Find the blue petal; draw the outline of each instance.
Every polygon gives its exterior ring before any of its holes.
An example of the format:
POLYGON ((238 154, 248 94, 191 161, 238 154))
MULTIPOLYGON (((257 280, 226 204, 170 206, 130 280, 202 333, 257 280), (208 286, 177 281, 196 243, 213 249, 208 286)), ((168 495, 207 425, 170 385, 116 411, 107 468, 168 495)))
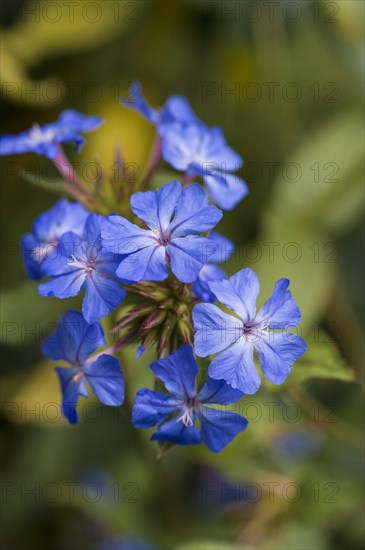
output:
POLYGON ((192 288, 195 294, 198 298, 204 302, 209 302, 213 303, 216 301, 216 297, 209 287, 208 282, 216 280, 221 280, 226 278, 226 273, 222 269, 215 265, 209 263, 204 266, 199 273, 198 277, 194 283, 192 288))
MULTIPOLYGON (((84 143, 85 143, 85 139, 83 137, 72 131, 70 131, 66 130, 62 130, 53 137, 52 143, 45 143, 39 145, 39 151, 37 147, 36 152, 39 154, 43 154, 48 156, 46 150, 47 148, 51 147, 55 147, 58 155, 58 148, 53 144, 62 143, 73 143, 75 146, 75 150, 79 151, 84 143)), ((54 158, 53 156, 49 158, 54 158)))
POLYGON ((240 155, 227 145, 222 129, 216 126, 209 129, 207 127, 201 137, 201 149, 199 154, 204 157, 204 163, 215 164, 221 171, 236 171, 242 166, 243 161, 240 155))
POLYGON ((285 381, 290 372, 291 367, 296 360, 306 351, 307 347, 303 339, 297 335, 289 333, 272 332, 267 334, 263 334, 261 338, 256 342, 255 346, 257 350, 259 359, 264 376, 274 384, 280 384, 285 381))
MULTIPOLYGON (((36 145, 32 149, 34 153, 45 156, 51 160, 55 159, 59 153, 58 146, 55 144, 57 139, 53 138, 52 142, 47 142, 36 145)), ((84 140, 80 137, 73 137, 66 139, 59 139, 59 141, 75 142, 77 145, 77 142, 81 142, 84 140)))
POLYGON ((38 280, 42 278, 43 274, 41 270, 41 266, 45 252, 51 247, 47 244, 39 248, 39 252, 37 254, 37 247, 39 247, 39 242, 32 233, 27 233, 22 237, 21 242, 21 247, 24 264, 26 270, 29 277, 34 280, 38 280), (40 261, 35 261, 38 257, 40 261))
POLYGON ((196 377, 198 369, 194 356, 192 347, 188 345, 184 345, 178 350, 166 357, 152 363, 150 367, 155 374, 164 384, 167 390, 172 394, 182 400, 188 398, 193 398, 196 394, 196 377))
POLYGON ((56 276, 52 279, 38 286, 39 294, 45 297, 49 297, 66 298, 73 297, 79 294, 83 288, 86 276, 84 270, 74 270, 62 275, 56 276))
POLYGON ((194 346, 197 355, 201 357, 207 357, 208 355, 216 353, 224 349, 232 343, 241 338, 243 331, 243 325, 240 320, 220 310, 217 306, 210 304, 197 304, 193 310, 193 321, 195 332, 194 346))
POLYGON ((112 215, 101 221, 101 232, 102 244, 108 251, 119 254, 130 254, 140 249, 157 243, 155 236, 151 231, 139 228, 138 226, 119 216, 115 215, 112 215))
POLYGON ((88 324, 81 313, 70 309, 62 318, 56 331, 49 336, 43 343, 42 348, 42 353, 52 360, 58 360, 62 359, 71 364, 83 364, 86 359, 99 347, 105 345, 104 333, 100 323, 88 324))
POLYGON ((76 409, 78 398, 80 394, 85 396, 86 389, 84 385, 83 377, 80 374, 80 370, 75 368, 70 368, 56 367, 55 370, 58 376, 60 382, 62 395, 62 413, 72 425, 78 422, 78 415, 76 409))
POLYGON ((112 253, 113 252, 108 252, 104 249, 100 249, 96 262, 95 268, 96 272, 102 274, 102 275, 112 279, 117 280, 116 271, 120 263, 125 257, 125 256, 112 253))
POLYGON ((210 205, 208 199, 200 185, 193 184, 183 190, 179 201, 177 205, 174 218, 169 228, 171 237, 175 238, 184 236, 190 234, 203 233, 209 230, 219 222, 222 216, 222 212, 213 205, 210 205))
POLYGON ((140 390, 137 394, 133 405, 132 416, 133 425, 138 428, 149 428, 153 426, 158 425, 168 417, 173 412, 178 408, 181 403, 176 398, 150 390, 145 388, 140 390))
POLYGON ((86 290, 82 306, 82 311, 85 318, 88 323, 93 323, 104 317, 117 307, 124 298, 127 292, 116 281, 104 276, 99 272, 95 270, 86 277, 85 284, 85 290, 86 290))
POLYGON ((164 132, 162 143, 162 155, 164 160, 177 170, 182 171, 186 171, 188 167, 194 159, 204 164, 204 158, 200 158, 200 154, 204 137, 208 128, 200 123, 196 123, 185 125, 175 123, 168 126, 164 132))
POLYGON ((138 347, 136 353, 136 358, 137 360, 142 356, 146 349, 146 348, 142 345, 138 347))
POLYGON ((69 109, 65 109, 60 115, 57 122, 58 127, 66 130, 70 132, 79 132, 81 133, 88 132, 95 129, 103 123, 103 118, 99 116, 90 115, 86 115, 75 110, 69 109))
POLYGON ((81 204, 68 202, 66 199, 60 199, 48 210, 39 215, 33 223, 32 230, 36 237, 42 241, 49 242, 54 240, 58 241, 62 235, 68 232, 72 232, 81 237, 89 213, 81 204))
POLYGON ((158 129, 159 133, 163 136, 166 124, 170 124, 174 122, 185 124, 191 122, 198 121, 198 119, 191 107, 188 101, 185 97, 178 95, 173 95, 168 98, 163 107, 158 125, 158 129))
POLYGON ((220 452, 236 435, 244 430, 248 426, 248 421, 243 417, 230 411, 220 410, 206 407, 202 407, 199 412, 198 416, 201 423, 201 433, 203 441, 212 452, 220 452))
POLYGON ((198 122, 188 124, 171 124, 163 131, 162 154, 165 161, 172 165, 175 169, 183 171, 187 170, 191 175, 200 175, 204 176, 208 171, 233 171, 238 169, 242 164, 242 158, 227 145, 222 132, 220 128, 216 127, 210 129, 198 122))
POLYGON ((121 279, 132 281, 160 281, 164 280, 168 277, 168 273, 166 265, 166 255, 165 248, 157 244, 154 244, 127 256, 120 264, 116 272, 117 276, 121 279))
POLYGON ((249 192, 247 185, 243 180, 234 174, 229 174, 215 170, 202 175, 208 192, 213 201, 224 210, 232 210, 249 192))
POLYGON ((286 329, 296 327, 300 320, 301 316, 299 309, 292 297, 290 291, 286 289, 290 283, 288 279, 281 279, 276 282, 275 287, 271 296, 263 305, 256 316, 255 321, 259 323, 268 323, 268 327, 272 329, 286 329))
POLYGON ((85 223, 84 232, 84 238, 86 242, 87 242, 89 246, 96 242, 98 242, 101 237, 101 222, 107 218, 99 214, 90 214, 87 219, 85 223))
POLYGON ((259 282, 256 274, 252 269, 248 268, 241 270, 228 279, 216 282, 212 282, 208 283, 211 290, 216 296, 219 301, 237 314, 244 322, 248 322, 254 319, 256 311, 256 303, 260 288, 259 282))
POLYGON ((59 119, 55 122, 31 129, 16 136, 2 136, 0 139, 0 155, 27 152, 33 152, 37 154, 44 155, 53 160, 58 154, 58 148, 57 143, 68 142, 74 142, 79 147, 85 140, 77 133, 90 131, 100 124, 103 120, 99 117, 84 115, 73 110, 66 110, 60 115, 59 119))
POLYGON ((138 192, 132 195, 130 203, 132 211, 141 219, 144 221, 151 230, 156 230, 162 233, 168 229, 170 222, 182 192, 181 184, 176 180, 173 180, 156 191, 138 192))
POLYGON ((176 417, 161 426, 153 435, 150 440, 168 441, 172 443, 183 445, 193 445, 200 444, 202 440, 201 435, 195 426, 185 426, 182 421, 178 421, 176 417))
POLYGON ((85 377, 94 393, 102 403, 112 406, 120 406, 124 401, 125 392, 123 376, 118 360, 111 355, 103 354, 97 358, 97 360, 89 364, 85 365, 84 369, 85 377))
POLYGON ((171 261, 171 269, 175 276, 183 283, 191 283, 196 280, 204 264, 209 261, 210 253, 208 239, 200 236, 191 235, 179 238, 174 238, 166 248, 171 261))
POLYGON ((34 150, 28 136, 28 132, 22 132, 17 135, 4 135, 0 136, 0 156, 4 156, 13 154, 17 154, 26 152, 34 150))
POLYGON ((58 155, 58 147, 53 142, 54 138, 53 134, 49 141, 36 142, 31 136, 31 130, 28 131, 22 132, 17 135, 6 135, 0 136, 0 155, 18 154, 20 153, 33 152, 37 154, 46 155, 48 158, 53 159, 58 155))
POLYGON ((194 112, 191 107, 189 101, 185 97, 178 95, 171 95, 167 100, 164 105, 163 110, 163 117, 166 118, 169 116, 171 121, 173 120, 177 122, 183 123, 192 122, 198 120, 194 112))
POLYGON ((80 271, 80 268, 70 265, 68 261, 74 257, 79 260, 85 260, 87 257, 85 244, 82 238, 73 233, 69 232, 63 235, 60 239, 56 250, 55 250, 49 254, 42 264, 42 273, 48 276, 67 275, 73 272, 80 271))
POLYGON ((235 389, 248 394, 256 393, 261 384, 261 381, 253 360, 253 345, 242 338, 230 347, 216 356, 210 365, 208 371, 208 375, 213 378, 219 380, 224 380, 235 389))
POLYGON ((147 102, 144 98, 141 91, 141 84, 138 82, 133 82, 130 87, 129 96, 120 98, 120 102, 125 106, 132 109, 136 110, 143 116, 153 124, 157 124, 159 120, 160 116, 157 110, 153 109, 147 102))
POLYGON ((227 405, 232 404, 240 400, 244 395, 240 390, 234 389, 228 384, 223 380, 216 380, 208 377, 206 382, 203 387, 199 393, 199 402, 206 404, 216 404, 227 405))

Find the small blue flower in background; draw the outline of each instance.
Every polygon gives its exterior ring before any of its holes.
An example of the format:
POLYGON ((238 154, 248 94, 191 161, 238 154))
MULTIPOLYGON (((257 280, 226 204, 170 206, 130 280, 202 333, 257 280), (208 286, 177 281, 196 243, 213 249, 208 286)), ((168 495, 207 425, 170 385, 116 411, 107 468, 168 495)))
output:
POLYGON ((209 259, 212 253, 208 239, 197 235, 209 230, 218 223, 222 216, 222 212, 209 202, 202 188, 196 183, 183 190, 178 181, 172 181, 156 191, 138 192, 131 196, 131 207, 133 212, 146 223, 149 229, 142 229, 120 216, 112 215, 101 223, 102 242, 107 250, 127 255, 121 262, 116 272, 119 278, 131 281, 162 281, 168 277, 167 258, 169 258, 172 272, 182 283, 190 283, 196 280, 203 266, 209 259))
POLYGON ((178 171, 184 171, 187 176, 193 177, 198 176, 202 177, 207 190, 213 201, 226 210, 231 210, 248 194, 248 188, 244 181, 232 173, 241 167, 243 163, 242 158, 227 145, 222 130, 218 127, 209 128, 200 123, 192 123, 188 124, 170 124, 164 133, 162 143, 162 153, 163 159, 178 171))
POLYGON ((120 99, 122 104, 137 111, 155 126, 162 140, 162 155, 165 161, 177 170, 186 172, 188 177, 201 176, 212 199, 223 209, 230 210, 248 194, 248 188, 244 181, 232 173, 241 167, 243 163, 242 158, 227 145, 221 129, 217 127, 209 128, 195 115, 189 103, 184 97, 176 95, 170 96, 163 106, 160 111, 152 108, 142 96, 140 83, 132 83, 128 97, 120 99))
POLYGON ((49 255, 41 267, 44 274, 53 278, 39 286, 39 291, 42 296, 53 296, 59 298, 66 298, 75 296, 85 289, 85 294, 82 306, 82 312, 87 322, 92 323, 100 319, 112 311, 122 301, 126 294, 125 290, 121 287, 115 274, 116 269, 121 260, 121 256, 105 250, 102 246, 100 235, 100 226, 103 216, 96 214, 90 214, 86 221, 82 237, 70 232, 66 233, 60 238, 57 249, 49 255))
POLYGON ((306 351, 306 345, 303 339, 295 334, 269 331, 296 327, 300 320, 301 314, 288 288, 289 279, 278 280, 271 296, 256 314, 256 303, 260 288, 258 279, 254 271, 248 268, 240 271, 228 279, 207 284, 219 301, 235 313, 227 314, 213 304, 198 304, 193 311, 193 320, 195 331, 195 351, 198 356, 203 357, 218 353, 210 365, 208 375, 215 379, 223 379, 234 388, 249 394, 255 393, 260 386, 261 381, 253 360, 254 347, 256 349, 264 376, 274 384, 280 384, 286 379, 294 362, 306 351))
POLYGON ((325 441, 325 437, 323 433, 316 430, 305 428, 276 434, 271 441, 271 445, 274 451, 281 457, 297 461, 301 459, 303 460, 317 454, 323 447, 325 441))
POLYGON ((124 400, 124 386, 123 375, 118 360, 113 356, 104 354, 99 356, 95 361, 88 360, 89 356, 99 347, 106 344, 101 323, 87 324, 81 313, 70 310, 62 318, 56 331, 47 338, 43 344, 42 351, 45 356, 54 361, 62 360, 71 365, 71 368, 63 367, 56 367, 55 371, 59 377, 63 399, 62 406, 63 415, 72 423, 77 423, 78 419, 76 408, 79 396, 88 397, 86 385, 87 380, 93 392, 103 404, 114 406, 120 406, 124 400))
POLYGON ((84 138, 80 134, 93 130, 99 126, 103 121, 102 117, 85 115, 76 111, 71 109, 67 109, 61 113, 57 121, 41 126, 35 125, 30 129, 15 135, 4 135, 0 136, 0 156, 31 152, 41 155, 45 155, 52 160, 56 158, 59 152, 59 148, 58 144, 64 142, 74 143, 79 149, 84 142, 84 138))
POLYGON ((152 435, 152 440, 168 441, 172 443, 184 445, 191 445, 203 443, 213 452, 219 452, 239 433, 245 429, 248 423, 245 418, 233 412, 210 407, 206 405, 227 405, 235 403, 242 398, 243 394, 229 386, 222 380, 218 381, 209 378, 198 394, 196 386, 196 378, 198 369, 191 346, 186 345, 170 355, 153 363, 151 367, 156 377, 162 381, 170 395, 152 391, 146 388, 138 392, 133 406, 132 419, 134 426, 138 428, 147 428, 158 426, 157 431, 152 435), (195 426, 196 418, 200 421, 201 428, 200 433, 195 426), (177 415, 168 420, 169 416, 176 411, 177 415))
POLYGON ((213 231, 211 231, 208 237, 213 254, 209 257, 209 263, 204 265, 192 287, 195 294, 199 299, 205 302, 215 302, 216 298, 214 294, 210 289, 208 283, 212 281, 225 279, 227 276, 225 272, 215 264, 226 261, 232 254, 234 250, 234 245, 229 239, 213 231))
POLYGON ((98 550, 154 550, 154 547, 148 542, 144 538, 132 536, 124 536, 112 539, 103 543, 95 549, 98 550))
POLYGON ((43 276, 42 265, 47 256, 57 248, 58 241, 63 234, 70 231, 79 236, 82 234, 87 217, 89 213, 81 204, 68 202, 66 199, 60 199, 57 203, 48 210, 37 217, 32 226, 32 232, 27 233, 22 237, 21 244, 22 252, 26 270, 30 279, 41 279, 43 276))
POLYGON ((191 122, 199 122, 198 118, 193 111, 188 101, 183 96, 177 95, 170 96, 160 110, 155 109, 150 106, 144 98, 141 91, 141 86, 139 82, 134 82, 131 86, 127 97, 121 99, 121 103, 125 106, 136 110, 152 124, 156 127, 161 136, 169 125, 176 122, 183 124, 191 122))

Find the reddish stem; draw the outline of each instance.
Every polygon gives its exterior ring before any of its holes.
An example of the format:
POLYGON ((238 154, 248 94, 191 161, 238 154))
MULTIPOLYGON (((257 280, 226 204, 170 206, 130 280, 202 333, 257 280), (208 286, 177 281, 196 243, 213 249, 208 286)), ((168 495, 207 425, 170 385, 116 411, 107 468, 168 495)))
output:
POLYGON ((102 355, 106 354, 107 355, 114 355, 118 350, 122 348, 125 343, 123 340, 121 340, 113 344, 104 350, 103 350, 88 358, 85 363, 88 364, 92 363, 102 355))
POLYGON ((162 144, 160 136, 157 134, 155 138, 151 149, 150 154, 144 174, 141 181, 141 189, 146 187, 151 176, 157 167, 161 159, 161 154, 162 144))
POLYGON ((69 160, 66 156, 63 150, 59 144, 58 146, 58 152, 57 156, 53 160, 53 161, 60 173, 64 178, 65 180, 74 184, 78 187, 79 190, 83 191, 82 185, 75 172, 69 160))
POLYGON ((185 174, 182 179, 181 181, 181 185, 183 188, 192 183, 195 177, 196 176, 192 175, 185 174))

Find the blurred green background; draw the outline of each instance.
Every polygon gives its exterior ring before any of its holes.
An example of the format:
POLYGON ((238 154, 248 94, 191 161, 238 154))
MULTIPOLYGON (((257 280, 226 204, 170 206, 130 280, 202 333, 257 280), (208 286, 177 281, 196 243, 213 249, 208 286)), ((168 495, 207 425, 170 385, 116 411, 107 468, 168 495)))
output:
MULTIPOLYGON (((90 401, 81 403, 81 424, 72 428, 59 415, 59 388, 52 366, 39 354, 40 343, 61 313, 79 302, 39 298, 36 284, 27 280, 19 253, 19 237, 30 229, 33 219, 57 199, 53 194, 23 181, 17 167, 25 168, 41 178, 56 176, 48 160, 32 155, 1 158, 2 260, 1 326, 2 370, 2 540, 4 549, 84 550, 103 548, 130 548, 124 538, 142 539, 141 547, 222 550, 235 548, 332 550, 363 547, 363 261, 363 92, 364 70, 363 37, 364 4, 358 0, 273 2, 234 1, 38 1, 1 3, 2 28, 1 49, 2 133, 16 133, 34 124, 55 120, 61 110, 69 107, 105 117, 105 124, 89 136, 81 155, 71 157, 81 168, 96 158, 110 167, 116 142, 120 143, 127 162, 135 163, 140 174, 153 139, 153 129, 137 114, 118 105, 132 80, 141 80, 144 93, 152 105, 161 105, 172 92, 186 95, 201 120, 222 126, 229 144, 246 159, 241 174, 249 184, 250 195, 220 223, 219 230, 234 240, 238 251, 226 267, 229 274, 249 265, 259 273, 264 300, 278 277, 290 277, 293 293, 303 313, 300 329, 310 347, 282 388, 263 386, 257 395, 245 397, 238 406, 251 422, 249 429, 217 456, 202 448, 173 448, 160 459, 148 433, 134 430, 130 422, 130 403, 116 411, 90 401)), ((136 363, 133 346, 123 351, 120 360, 128 378, 130 401, 138 388, 151 382, 148 356, 136 363)), ((168 167, 160 174, 161 182, 169 179, 168 167)))

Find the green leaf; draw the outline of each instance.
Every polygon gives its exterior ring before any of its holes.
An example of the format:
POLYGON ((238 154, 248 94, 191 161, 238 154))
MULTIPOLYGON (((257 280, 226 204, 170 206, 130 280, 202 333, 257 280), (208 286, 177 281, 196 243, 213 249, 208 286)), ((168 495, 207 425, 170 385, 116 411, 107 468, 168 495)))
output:
POLYGON ((309 380, 318 378, 323 379, 333 379, 345 382, 353 382, 355 379, 355 372, 347 365, 345 360, 339 353, 337 346, 332 337, 323 330, 316 330, 311 334, 312 340, 307 339, 308 349, 304 355, 296 362, 284 386, 301 384, 309 380))
POLYGON ((3 289, 0 294, 1 306, 1 333, 0 340, 3 344, 10 345, 27 345, 31 344, 40 345, 43 340, 52 332, 56 329, 56 324, 60 315, 66 312, 76 302, 68 300, 60 300, 56 298, 47 298, 43 297, 38 294, 37 283, 31 281, 25 283, 21 286, 14 289, 3 289))
POLYGON ((63 187, 64 182, 62 179, 58 179, 55 181, 51 181, 38 175, 35 175, 25 170, 21 170, 21 174, 24 179, 29 183, 36 186, 41 188, 55 193, 59 195, 64 195, 65 191, 63 187))
POLYGON ((349 225, 353 224, 355 219, 361 216, 364 194, 363 179, 364 175, 363 156, 363 134, 362 121, 357 108, 343 112, 312 135, 310 141, 306 141, 300 149, 293 152, 283 165, 278 170, 278 176, 274 184, 275 189, 272 207, 276 214, 289 225, 316 228, 338 234, 343 233, 349 225))

